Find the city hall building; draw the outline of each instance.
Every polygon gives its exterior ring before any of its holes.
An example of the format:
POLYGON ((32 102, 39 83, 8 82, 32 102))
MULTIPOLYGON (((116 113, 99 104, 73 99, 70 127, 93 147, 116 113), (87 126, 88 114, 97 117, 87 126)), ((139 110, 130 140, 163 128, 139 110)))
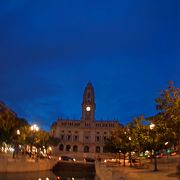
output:
POLYGON ((51 130, 52 136, 56 137, 60 139, 58 146, 54 149, 55 155, 66 155, 71 156, 77 158, 83 158, 90 157, 94 158, 101 157, 106 157, 107 155, 111 156, 111 154, 105 152, 105 148, 104 147, 106 139, 111 136, 111 132, 117 129, 120 125, 117 120, 105 120, 101 121, 99 120, 95 120, 95 113, 96 107, 94 90, 92 85, 89 81, 84 91, 82 105, 82 116, 80 120, 68 120, 60 118, 52 125, 51 130))

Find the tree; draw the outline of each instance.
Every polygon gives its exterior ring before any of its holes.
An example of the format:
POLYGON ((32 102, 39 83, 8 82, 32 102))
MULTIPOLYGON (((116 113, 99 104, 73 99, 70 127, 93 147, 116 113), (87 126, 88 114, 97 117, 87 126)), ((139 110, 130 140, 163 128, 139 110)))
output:
POLYGON ((144 117, 145 116, 141 116, 139 117, 135 117, 132 122, 128 125, 131 130, 131 140, 135 150, 136 151, 138 152, 138 156, 140 156, 139 162, 141 166, 141 158, 140 153, 146 150, 147 150, 148 134, 148 128, 144 123, 143 125, 144 117))
POLYGON ((160 111, 158 117, 159 115, 159 120, 161 124, 163 124, 164 127, 170 131, 168 132, 173 132, 175 141, 177 144, 179 152, 180 150, 180 89, 173 86, 173 82, 171 80, 168 88, 162 91, 160 97, 156 99, 156 104, 157 102, 156 109, 160 111))
POLYGON ((27 121, 25 119, 19 118, 17 117, 16 113, 15 113, 10 109, 7 106, 6 107, 4 103, 0 103, 0 143, 4 142, 9 143, 13 143, 16 138, 16 130, 24 126, 28 125, 27 121))
POLYGON ((109 145, 113 144, 112 145, 112 149, 116 151, 117 152, 121 152, 123 155, 124 163, 123 163, 125 167, 125 162, 126 154, 127 152, 131 152, 132 151, 132 147, 130 143, 131 143, 130 138, 129 140, 130 135, 126 127, 121 127, 116 130, 117 131, 112 132, 111 139, 110 137, 109 142, 110 140, 109 145))
MULTIPOLYGON (((148 118, 149 121, 155 125, 155 128, 153 129, 153 133, 150 134, 153 138, 153 145, 151 142, 151 144, 155 151, 162 149, 164 147, 165 149, 165 143, 169 142, 169 144, 173 143, 177 145, 178 147, 178 151, 180 151, 180 98, 179 94, 180 90, 179 89, 174 87, 172 81, 170 81, 169 86, 168 88, 162 91, 161 92, 160 97, 159 97, 155 100, 156 102, 156 109, 160 112, 154 116, 148 118), (156 133, 156 135, 153 134, 156 133)), ((156 152, 155 154, 155 161, 156 159, 156 152)), ((155 169, 157 170, 157 166, 155 169)))

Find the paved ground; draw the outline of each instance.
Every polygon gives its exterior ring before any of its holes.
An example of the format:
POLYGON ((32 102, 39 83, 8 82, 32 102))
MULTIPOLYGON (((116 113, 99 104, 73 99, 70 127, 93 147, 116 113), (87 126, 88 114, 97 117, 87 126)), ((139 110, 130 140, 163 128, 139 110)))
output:
MULTIPOLYGON (((135 167, 129 168, 131 167, 122 167, 127 173, 127 177, 132 177, 133 180, 135 179, 139 180, 143 179, 144 180, 175 180, 179 179, 180 180, 180 174, 177 174, 177 166, 179 165, 180 161, 179 157, 177 156, 171 157, 173 156, 169 157, 168 158, 168 159, 165 157, 161 159, 158 159, 157 168, 158 166, 158 171, 154 171, 154 163, 149 161, 145 162, 147 164, 146 168, 142 168, 140 169, 135 167)), ((128 180, 131 179, 131 178, 127 178, 128 180)), ((121 169, 119 172, 120 172, 123 170, 121 169)))
POLYGON ((114 180, 180 180, 180 175, 177 174, 177 168, 179 161, 180 161, 179 156, 172 156, 168 157, 168 159, 165 157, 162 158, 157 160, 157 165, 158 171, 154 171, 154 162, 152 162, 149 160, 143 160, 142 162, 144 163, 144 167, 129 167, 129 163, 126 163, 126 167, 122 166, 123 163, 122 160, 120 165, 118 164, 108 163, 104 164, 107 170, 107 171, 111 171, 112 173, 113 174, 111 179, 114 180))

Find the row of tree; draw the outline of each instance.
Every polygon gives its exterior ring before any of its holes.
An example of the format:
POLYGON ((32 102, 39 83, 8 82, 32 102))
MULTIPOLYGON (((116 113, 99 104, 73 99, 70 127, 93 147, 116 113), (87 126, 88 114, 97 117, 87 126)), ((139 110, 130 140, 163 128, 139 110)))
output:
POLYGON ((45 131, 40 129, 36 132, 35 133, 31 130, 30 125, 25 119, 20 118, 10 109, 3 103, 1 101, 0 106, 0 145, 5 142, 5 143, 10 144, 14 144, 18 142, 20 144, 25 144, 34 145, 37 147, 41 147, 43 146, 48 147, 46 146, 57 144, 59 140, 57 139, 52 138, 49 133, 45 131), (17 129, 18 130, 20 134, 17 133, 17 129))
MULTIPOLYGON (((158 112, 155 116, 145 118, 142 116, 135 118, 129 123, 125 126, 120 128, 113 132, 111 137, 107 141, 105 146, 108 151, 115 152, 120 152, 124 154, 124 161, 125 159, 125 155, 128 151, 130 156, 132 156, 130 152, 135 151, 138 155, 146 150, 152 150, 156 151, 164 149, 168 147, 177 147, 180 152, 180 143, 180 94, 179 96, 180 90, 174 87, 173 82, 169 82, 169 87, 161 92, 160 96, 156 100, 156 107, 158 112), (150 128, 150 124, 153 125, 150 128)), ((141 164, 141 158, 140 161, 141 164)))

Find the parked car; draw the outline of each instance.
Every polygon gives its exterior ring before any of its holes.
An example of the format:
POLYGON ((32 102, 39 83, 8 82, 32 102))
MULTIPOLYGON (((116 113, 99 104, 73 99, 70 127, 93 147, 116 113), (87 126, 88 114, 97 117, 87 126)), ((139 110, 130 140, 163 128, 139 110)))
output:
POLYGON ((178 153, 174 151, 175 152, 173 152, 169 155, 174 156, 178 153))
POLYGON ((159 158, 163 158, 163 154, 161 153, 162 154, 157 154, 156 157, 159 158))
POLYGON ((76 161, 75 158, 74 158, 67 156, 60 156, 59 159, 61 161, 76 161))

